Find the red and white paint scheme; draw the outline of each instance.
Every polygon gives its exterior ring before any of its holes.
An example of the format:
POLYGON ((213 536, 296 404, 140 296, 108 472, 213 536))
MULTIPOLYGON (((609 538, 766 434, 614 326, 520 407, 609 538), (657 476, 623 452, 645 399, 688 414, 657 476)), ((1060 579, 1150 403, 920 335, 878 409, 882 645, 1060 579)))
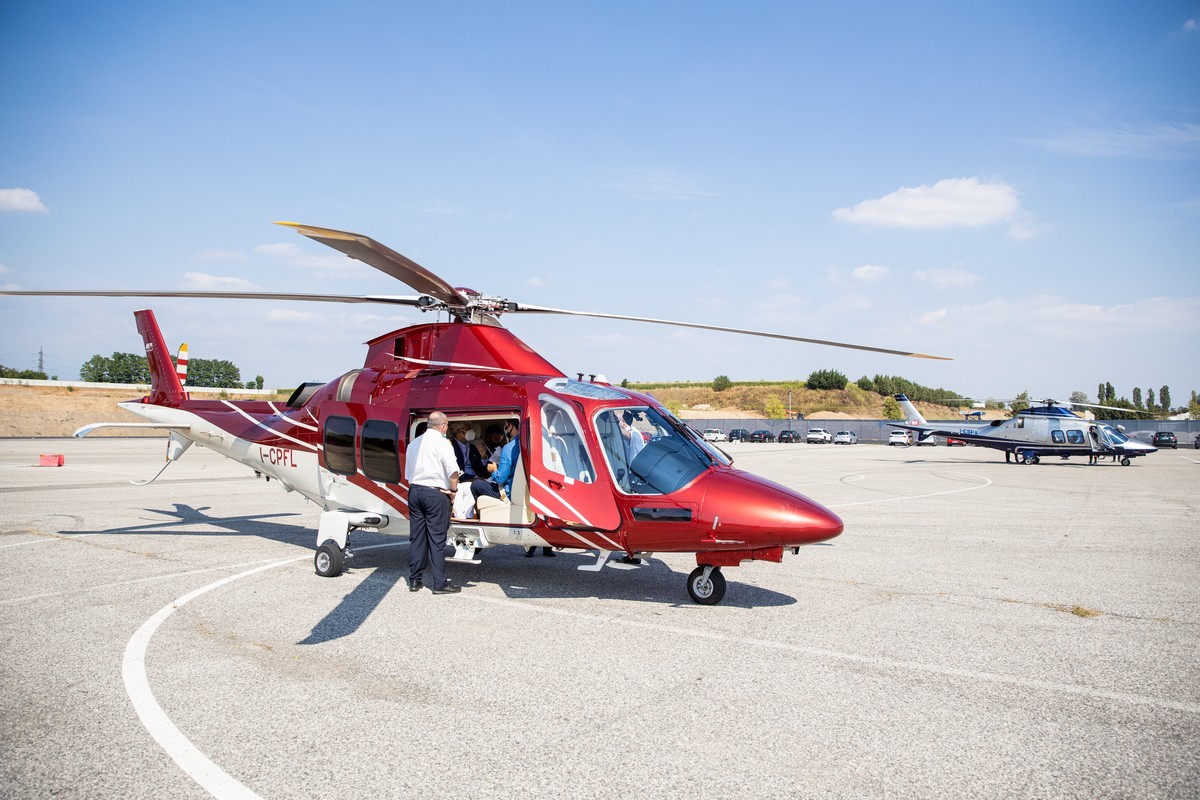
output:
MULTIPOLYGON (((195 442, 243 464, 322 506, 314 567, 321 576, 339 575, 350 553, 349 533, 357 527, 407 535, 407 486, 403 479, 406 447, 434 410, 471 429, 481 441, 489 426, 520 419, 520 456, 508 501, 481 501, 472 513, 453 519, 449 535, 459 561, 476 561, 476 551, 498 545, 543 546, 596 552, 596 561, 579 568, 600 571, 614 552, 631 562, 657 552, 695 552, 697 565, 686 582, 695 603, 716 604, 727 588, 721 569, 750 560, 781 562, 785 553, 839 536, 844 525, 836 514, 794 490, 735 467, 729 456, 677 419, 652 396, 614 386, 600 378, 568 377, 497 322, 501 313, 577 314, 706 328, 806 342, 818 340, 739 329, 528 306, 452 286, 398 253, 357 234, 285 223, 305 235, 384 271, 423 293, 415 298, 209 292, 39 292, 35 293, 112 296, 258 297, 399 304, 448 312, 453 321, 410 326, 371 339, 363 365, 325 384, 301 384, 287 402, 191 399, 185 391, 151 310, 134 312, 153 380, 149 396, 120 405, 169 434, 166 468, 195 442)), ((827 345, 930 358, 920 354, 820 340, 827 345)), ((101 423, 80 429, 78 436, 113 423, 101 423)))
POLYGON ((188 369, 188 345, 184 343, 180 346, 176 360, 176 373, 179 379, 181 386, 186 385, 186 381, 188 369))

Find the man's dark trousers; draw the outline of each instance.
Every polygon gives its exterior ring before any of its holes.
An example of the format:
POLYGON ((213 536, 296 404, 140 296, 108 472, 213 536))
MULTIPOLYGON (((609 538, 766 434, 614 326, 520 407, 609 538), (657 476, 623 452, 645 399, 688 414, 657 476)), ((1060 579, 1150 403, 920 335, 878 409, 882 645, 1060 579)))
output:
POLYGON ((410 548, 409 552, 410 572, 410 582, 419 579, 431 589, 441 589, 446 581, 444 564, 446 543, 450 517, 450 496, 435 488, 421 485, 411 485, 409 493, 410 548))

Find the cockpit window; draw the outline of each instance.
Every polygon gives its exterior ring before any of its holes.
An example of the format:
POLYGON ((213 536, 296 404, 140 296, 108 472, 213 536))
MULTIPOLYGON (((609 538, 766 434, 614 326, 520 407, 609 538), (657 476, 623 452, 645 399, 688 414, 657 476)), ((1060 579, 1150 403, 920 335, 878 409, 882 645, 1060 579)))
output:
POLYGON ((654 408, 641 406, 609 409, 599 412, 595 418, 596 429, 608 466, 616 484, 624 492, 632 494, 667 494, 680 489, 704 471, 714 459, 714 455, 699 445, 695 436, 688 436, 683 425, 667 418, 654 408))
POLYGON ((593 483, 595 474, 575 413, 569 406, 547 395, 542 395, 540 399, 542 420, 542 458, 544 466, 551 471, 585 483, 593 483))
POLYGON ((1107 425, 1099 425, 1101 429, 1107 437, 1111 444, 1123 444, 1129 441, 1128 437, 1111 426, 1107 425))

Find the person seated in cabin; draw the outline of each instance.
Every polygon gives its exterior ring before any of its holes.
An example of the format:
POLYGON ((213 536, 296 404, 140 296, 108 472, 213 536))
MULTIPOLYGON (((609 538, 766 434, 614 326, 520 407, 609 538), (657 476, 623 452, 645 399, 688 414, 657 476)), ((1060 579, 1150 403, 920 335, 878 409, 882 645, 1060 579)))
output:
POLYGON ((475 443, 476 448, 483 460, 495 463, 498 459, 500 450, 504 444, 504 435, 501 425, 494 423, 487 425, 484 431, 483 440, 475 443))
POLYGON ((473 496, 477 499, 481 496, 488 496, 504 500, 511 494, 513 478, 519 455, 519 420, 512 419, 504 421, 501 430, 507 441, 499 450, 499 458, 495 461, 489 461, 485 469, 492 474, 475 479, 471 484, 473 496))
POLYGON ((487 477, 487 473, 485 459, 474 445, 475 433, 470 424, 460 422, 451 427, 451 441, 464 483, 470 484, 477 478, 487 477))

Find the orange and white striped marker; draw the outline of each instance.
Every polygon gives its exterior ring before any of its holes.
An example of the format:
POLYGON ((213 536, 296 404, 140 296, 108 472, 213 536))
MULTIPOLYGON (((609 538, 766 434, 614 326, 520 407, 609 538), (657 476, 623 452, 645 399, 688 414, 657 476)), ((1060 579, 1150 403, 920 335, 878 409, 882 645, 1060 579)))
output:
POLYGON ((186 343, 182 343, 180 347, 177 358, 176 367, 177 375, 181 386, 186 384, 186 380, 188 367, 188 347, 186 343))

